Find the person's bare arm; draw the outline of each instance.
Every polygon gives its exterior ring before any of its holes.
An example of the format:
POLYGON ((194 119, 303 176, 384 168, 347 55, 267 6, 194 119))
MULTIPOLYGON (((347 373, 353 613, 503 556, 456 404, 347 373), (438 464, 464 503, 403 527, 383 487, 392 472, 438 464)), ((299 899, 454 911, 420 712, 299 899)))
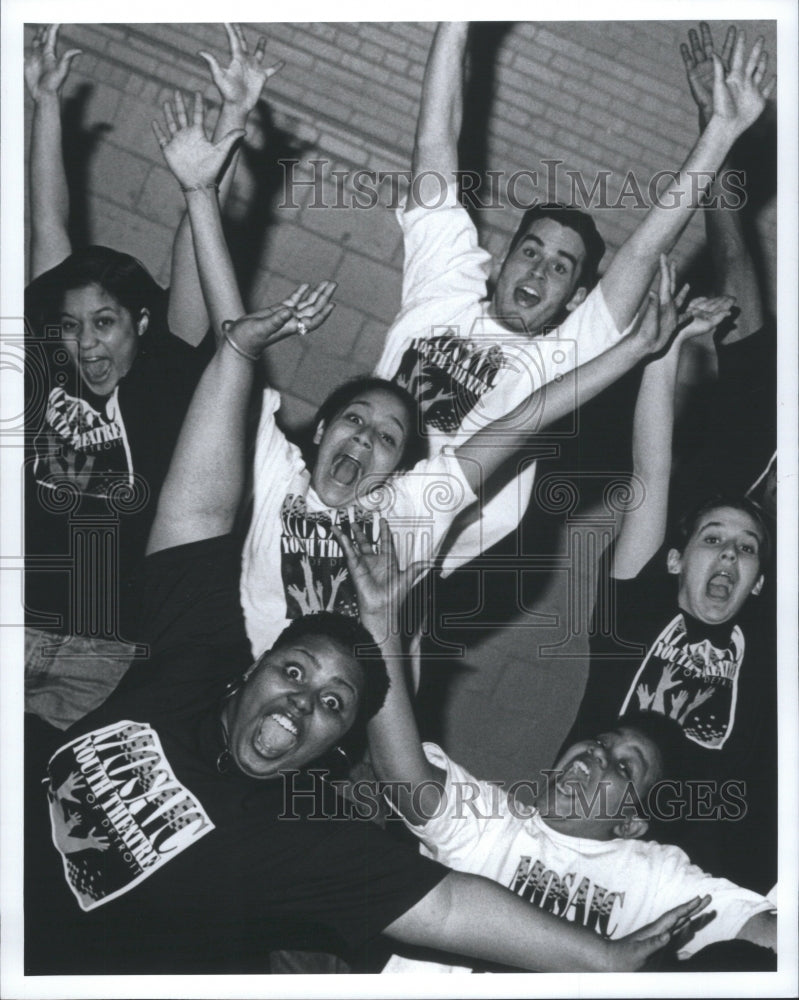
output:
POLYGON ((70 203, 63 156, 60 92, 67 77, 72 61, 81 53, 79 49, 68 50, 58 57, 56 49, 59 24, 50 24, 37 29, 30 52, 25 57, 24 72, 26 83, 34 103, 33 110, 29 167, 31 212, 30 257, 30 278, 34 279, 66 258, 72 250, 68 229, 70 203))
MULTIPOLYGON (((762 297, 754 261, 745 233, 742 218, 745 197, 738 185, 731 193, 726 193, 725 175, 732 177, 734 149, 725 162, 711 193, 713 207, 706 209, 704 214, 708 245, 716 274, 716 287, 719 294, 737 296, 738 310, 735 325, 723 342, 728 343, 744 338, 762 328, 764 320, 762 297)), ((708 22, 700 22, 700 34, 693 28, 689 33, 689 43, 680 46, 690 90, 698 109, 700 134, 713 115, 714 43, 708 22)), ((737 39, 737 29, 732 25, 727 31, 721 53, 716 53, 727 71, 737 39)))
POLYGON ((745 34, 742 30, 738 35, 730 59, 730 70, 726 73, 720 58, 714 54, 713 115, 676 177, 663 187, 655 204, 638 227, 617 252, 600 283, 609 310, 618 329, 625 329, 631 321, 640 301, 657 269, 659 256, 670 251, 697 206, 698 194, 721 167, 734 142, 760 115, 773 89, 775 80, 765 83, 767 61, 762 38, 757 39, 748 58, 744 58, 745 34))
POLYGON ((182 96, 165 109, 165 127, 154 121, 154 130, 169 168, 186 192, 200 271, 209 311, 222 339, 219 348, 207 367, 190 404, 162 490, 148 544, 147 553, 230 532, 241 498, 244 479, 244 437, 246 409, 253 380, 254 365, 265 348, 288 335, 320 326, 331 312, 334 284, 326 281, 310 291, 302 285, 286 301, 251 316, 245 316, 224 236, 213 181, 238 134, 232 132, 214 145, 204 135, 202 95, 196 94, 191 123, 182 96))
MULTIPOLYGON (((257 104, 265 83, 280 69, 282 62, 267 68, 263 63, 266 41, 262 35, 258 38, 255 48, 251 54, 243 29, 237 24, 225 24, 230 50, 230 62, 222 67, 213 54, 206 52, 199 53, 209 66, 213 80, 223 101, 213 136, 215 142, 234 132, 243 134, 249 114, 257 104)), ((192 345, 198 344, 207 332, 209 321, 198 273, 188 214, 184 214, 178 227, 173 247, 168 320, 171 332, 192 345)), ((231 190, 240 148, 235 146, 218 179, 219 205, 224 207, 231 190)))
POLYGON ((360 618, 379 646, 389 674, 390 687, 382 708, 369 722, 368 733, 371 760, 377 779, 393 783, 388 790, 392 804, 412 824, 421 825, 436 811, 446 776, 445 772, 427 759, 417 727, 405 672, 406 660, 401 637, 402 605, 412 584, 417 580, 421 567, 415 564, 401 572, 387 521, 381 517, 379 552, 374 554, 364 533, 355 522, 351 523, 352 539, 334 527, 336 537, 346 557, 350 576, 356 589, 360 618))
MULTIPOLYGON (((689 306, 690 322, 684 326, 665 354, 649 362, 644 369, 635 406, 632 444, 634 477, 644 493, 622 516, 613 553, 611 575, 618 579, 634 578, 659 548, 665 537, 668 514, 668 496, 672 465, 672 449, 675 393, 681 348, 686 339, 710 333, 731 310, 734 300, 728 297, 716 299, 694 299, 689 306)), ((659 302, 662 321, 673 328, 678 324, 678 312, 687 292, 687 285, 675 299, 675 269, 662 257, 659 302)))
POLYGON ((452 872, 419 902, 384 930, 385 935, 404 943, 436 948, 513 967, 545 972, 614 971, 636 971, 709 903, 710 897, 696 898, 666 913, 656 921, 624 938, 611 942, 592 931, 549 914, 498 884, 480 876, 452 872))
POLYGON ((449 183, 453 181, 458 167, 458 155, 457 150, 463 114, 463 83, 465 51, 469 27, 468 22, 442 22, 437 26, 426 65, 412 159, 412 183, 406 204, 406 211, 416 206, 415 193, 421 202, 425 201, 424 184, 417 181, 425 172, 435 172, 449 183))
POLYGON ((773 912, 762 912, 749 919, 740 930, 736 937, 770 949, 777 953, 777 914, 773 912))

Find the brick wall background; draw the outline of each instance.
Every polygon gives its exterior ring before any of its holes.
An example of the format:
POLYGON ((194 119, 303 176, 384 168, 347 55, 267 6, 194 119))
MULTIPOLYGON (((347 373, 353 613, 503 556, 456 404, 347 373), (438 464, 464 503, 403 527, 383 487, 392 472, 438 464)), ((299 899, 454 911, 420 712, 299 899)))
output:
MULTIPOLYGON (((251 45, 259 32, 268 35, 267 60, 287 63, 270 82, 258 119, 252 121, 229 210, 230 232, 250 306, 278 301, 299 281, 337 280, 337 309, 323 331, 308 340, 290 339, 272 353, 270 377, 284 392, 283 419, 290 429, 307 420, 328 390, 353 373, 370 371, 379 354, 383 334, 398 308, 403 248, 385 188, 375 209, 315 207, 317 200, 352 202, 352 188, 337 186, 334 171, 394 171, 408 168, 424 64, 434 26, 420 23, 316 23, 246 25, 251 45), (295 185, 287 208, 278 157, 298 159, 294 180, 320 179, 324 190, 295 185)), ((617 201, 625 175, 632 170, 643 190, 655 171, 677 167, 696 138, 696 117, 678 49, 692 23, 640 21, 482 25, 476 30, 462 168, 514 171, 541 168, 542 156, 561 160, 557 198, 570 200, 565 170, 580 170, 589 188, 599 170, 608 170, 610 203, 617 201)), ((546 560, 527 552, 508 628, 478 628, 448 684, 445 706, 436 727, 450 751, 482 774, 513 779, 549 762, 578 704, 585 673, 585 628, 569 621, 583 618, 590 599, 591 561, 585 553, 612 529, 612 512, 573 510, 553 521, 546 560), (531 601, 522 593, 527 576, 537 581, 531 601)), ((220 24, 138 25, 63 25, 60 44, 84 49, 65 87, 65 105, 79 125, 69 128, 70 144, 78 150, 76 182, 85 190, 85 236, 139 256, 162 283, 167 284, 172 236, 182 210, 182 198, 162 159, 149 124, 176 88, 202 91, 216 113, 219 98, 197 50, 226 54, 226 36, 220 24)), ((476 214, 483 244, 500 259, 520 212, 509 207, 476 214)), ((628 198, 624 209, 598 210, 595 217, 609 247, 604 266, 643 214, 628 198)), ((758 240, 773 303, 776 212, 768 200, 757 217, 758 240)), ((697 217, 686 232, 675 255, 686 266, 701 251, 704 227, 697 217)), ((763 33, 776 71, 774 23, 747 22, 749 40, 763 33)), ((519 196, 547 197, 545 187, 519 183, 519 196)), ((489 588, 492 572, 488 564, 478 571, 489 588)), ((712 25, 720 44, 727 23, 712 25)))

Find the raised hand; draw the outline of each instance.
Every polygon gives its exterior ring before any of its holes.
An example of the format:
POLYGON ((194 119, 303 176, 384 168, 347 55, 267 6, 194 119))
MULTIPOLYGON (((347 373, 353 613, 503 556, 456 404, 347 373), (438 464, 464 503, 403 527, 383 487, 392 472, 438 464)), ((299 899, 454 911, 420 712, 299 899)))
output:
POLYGON ((656 920, 624 937, 607 943, 609 951, 609 971, 637 971, 645 965, 646 961, 689 927, 694 917, 707 907, 711 900, 710 895, 697 897, 666 912, 656 920))
POLYGON ((400 570, 394 542, 387 520, 380 517, 379 550, 374 552, 365 532, 355 521, 351 521, 351 537, 347 537, 338 526, 333 525, 333 532, 346 557, 349 571, 358 598, 359 616, 379 645, 389 637, 398 635, 400 631, 400 611, 408 593, 421 574, 431 567, 432 561, 422 560, 400 570))
POLYGON ((284 64, 283 60, 267 68, 263 64, 266 42, 265 36, 259 36, 253 54, 249 52, 248 44, 241 25, 226 23, 224 26, 227 33, 230 50, 230 61, 227 66, 222 67, 214 55, 206 51, 199 51, 199 55, 208 65, 214 82, 224 102, 237 107, 247 114, 255 107, 265 84, 284 64))
POLYGON ((73 60, 83 52, 79 49, 70 49, 58 57, 56 47, 59 24, 51 24, 38 28, 33 39, 31 50, 24 58, 24 73, 26 84, 33 99, 37 101, 47 96, 56 96, 60 90, 68 75, 73 60))
POLYGON ((232 129, 215 144, 207 138, 205 131, 203 98, 199 92, 195 93, 191 120, 190 122, 184 98, 180 91, 175 91, 174 111, 169 101, 164 103, 165 128, 157 121, 152 121, 153 129, 167 164, 184 191, 213 186, 225 163, 235 142, 245 134, 243 129, 232 129))
POLYGON ((731 51, 729 70, 726 70, 721 57, 716 52, 711 53, 714 65, 713 96, 713 115, 711 121, 720 123, 735 138, 741 135, 761 114, 776 85, 776 79, 772 77, 768 84, 764 83, 768 62, 768 55, 764 51, 764 40, 760 36, 756 41, 747 59, 744 59, 746 36, 742 29, 737 35, 731 51))
POLYGON ((223 325, 223 331, 227 340, 232 341, 239 353, 256 361, 265 349, 292 335, 303 335, 317 328, 323 324, 334 308, 331 298, 337 286, 335 282, 323 281, 312 289, 306 284, 299 286, 294 293, 281 303, 270 307, 262 311, 244 316, 235 321, 226 321, 223 325))
MULTIPOLYGON (((712 34, 708 23, 703 21, 700 25, 701 39, 695 28, 689 31, 690 49, 688 44, 682 43, 680 48, 691 93, 699 109, 703 124, 707 123, 713 113, 714 45, 712 34)), ((729 71, 732 52, 736 42, 737 30, 734 26, 729 26, 719 58, 720 58, 725 72, 729 71)))

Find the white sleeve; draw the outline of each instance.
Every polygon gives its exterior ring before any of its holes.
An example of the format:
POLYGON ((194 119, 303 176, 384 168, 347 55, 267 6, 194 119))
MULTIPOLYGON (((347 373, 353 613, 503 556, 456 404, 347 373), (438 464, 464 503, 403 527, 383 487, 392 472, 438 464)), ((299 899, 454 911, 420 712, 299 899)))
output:
POLYGON ((486 284, 491 268, 491 256, 479 246, 475 227, 465 209, 457 203, 457 186, 449 185, 443 205, 435 208, 417 206, 406 212, 401 207, 397 213, 404 237, 404 259, 401 309, 387 333, 383 351, 375 370, 377 376, 393 378, 405 350, 415 339, 432 337, 443 326, 456 324, 455 335, 470 337, 471 328, 460 329, 459 318, 465 313, 470 316, 476 304, 486 296, 486 284))
POLYGON ((404 820, 406 826, 419 839, 425 854, 445 865, 458 869, 463 859, 472 852, 482 839, 490 824, 496 826, 498 819, 508 813, 506 794, 499 785, 477 779, 465 769, 450 759, 440 747, 432 743, 424 743, 423 748, 428 761, 445 771, 446 775, 443 795, 435 814, 423 825, 414 825, 404 820))
POLYGON ((258 612, 263 606, 263 595, 271 593, 275 584, 274 577, 276 566, 279 575, 279 561, 275 565, 275 544, 280 535, 279 517, 282 504, 293 478, 304 466, 298 449, 288 441, 275 422, 275 414, 281 402, 279 393, 272 389, 266 389, 263 395, 261 412, 256 440, 253 479, 254 500, 252 518, 242 552, 241 596, 247 622, 248 634, 256 651, 260 651, 262 643, 258 633, 254 631, 263 616, 258 612))
POLYGON ((696 896, 710 895, 712 899, 705 913, 714 915, 705 926, 701 926, 703 913, 697 917, 695 923, 699 928, 694 935, 678 952, 678 958, 686 958, 713 942, 734 939, 745 924, 755 915, 764 912, 776 912, 772 904, 764 897, 724 879, 713 877, 691 863, 689 857, 679 848, 669 845, 651 845, 658 848, 660 867, 657 883, 653 888, 651 901, 657 908, 656 916, 696 896))
POLYGON ((415 561, 432 559, 438 551, 450 527, 458 514, 473 503, 476 498, 451 447, 446 445, 443 450, 431 458, 421 461, 409 471, 395 475, 368 495, 363 504, 365 508, 381 511, 388 521, 395 536, 399 564, 402 569, 415 561))

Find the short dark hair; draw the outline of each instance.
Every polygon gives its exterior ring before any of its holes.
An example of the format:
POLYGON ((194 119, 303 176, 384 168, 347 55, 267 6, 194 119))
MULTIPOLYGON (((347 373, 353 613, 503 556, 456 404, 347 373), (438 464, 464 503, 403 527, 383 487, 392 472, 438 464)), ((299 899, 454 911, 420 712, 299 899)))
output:
POLYGON ((656 780, 684 781, 687 777, 686 764, 688 747, 687 738, 680 724, 670 717, 654 711, 638 711, 618 717, 615 728, 631 729, 650 740, 657 749, 660 759, 660 767, 661 773, 656 780))
POLYGON ((327 425, 358 396, 368 391, 381 390, 390 394, 401 403, 405 410, 408 424, 403 451, 396 470, 406 470, 412 468, 428 455, 428 445, 423 429, 423 420, 418 400, 403 387, 394 382, 374 376, 357 376, 343 383, 330 393, 318 410, 314 419, 314 429, 323 421, 327 425))
POLYGON ((59 321, 65 294, 69 291, 95 284, 100 286, 137 320, 145 309, 152 316, 151 324, 165 315, 165 293, 140 261, 131 255, 103 246, 93 245, 75 251, 59 264, 37 278, 30 286, 30 298, 36 300, 36 312, 41 323, 54 324, 59 321))
POLYGON ((585 257, 578 278, 578 284, 590 290, 597 282, 599 265, 605 252, 606 245, 591 215, 585 211, 559 203, 536 204, 525 212, 513 237, 507 254, 513 252, 535 222, 540 219, 548 218, 577 233, 581 238, 585 248, 585 257))
POLYGON ((368 722, 382 707, 389 687, 389 679, 385 663, 370 632, 357 618, 334 612, 323 611, 293 619, 277 638, 268 653, 293 644, 300 638, 311 636, 321 636, 330 639, 351 654, 362 670, 364 679, 364 685, 355 719, 346 739, 360 739, 368 722))
POLYGON ((672 546, 682 553, 696 530, 699 523, 710 511, 725 507, 746 513, 759 527, 762 537, 758 552, 759 563, 761 570, 769 562, 771 555, 771 535, 762 508, 748 497, 741 495, 727 495, 719 493, 707 497, 684 514, 677 522, 672 533, 672 546))

